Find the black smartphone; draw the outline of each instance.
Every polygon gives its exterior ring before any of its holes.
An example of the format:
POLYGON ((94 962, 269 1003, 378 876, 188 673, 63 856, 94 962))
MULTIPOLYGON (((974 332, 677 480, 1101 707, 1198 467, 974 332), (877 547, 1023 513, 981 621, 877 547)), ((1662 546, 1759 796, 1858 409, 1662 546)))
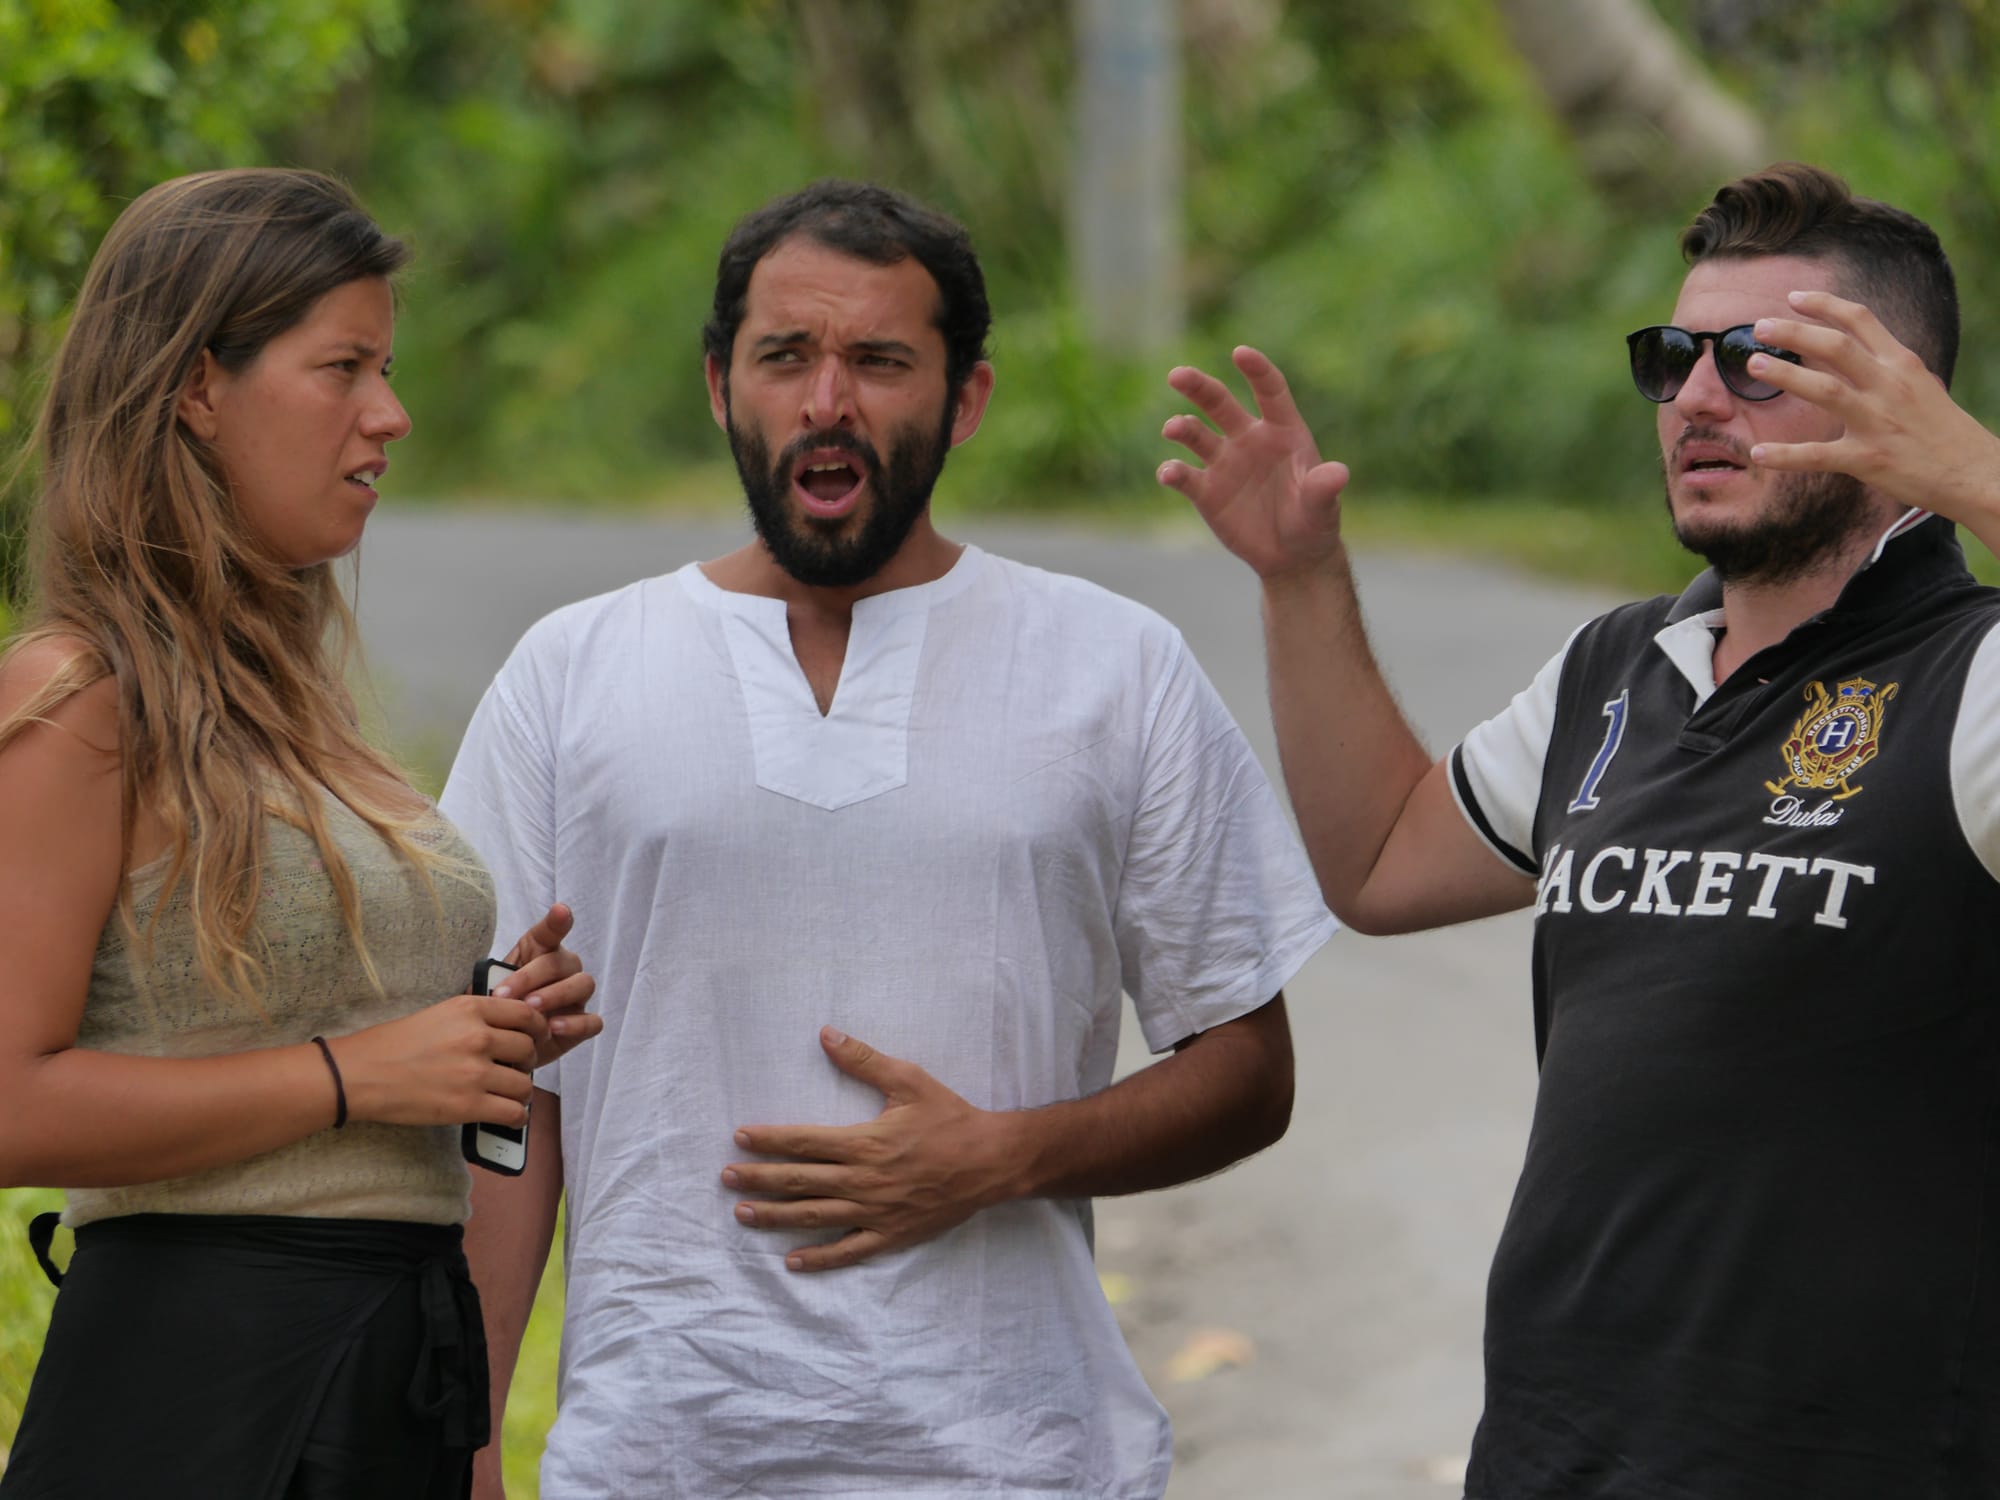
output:
MULTIPOLYGON (((526 1162, 527 1121, 519 1128, 484 1123, 466 1124, 461 1129, 461 1149, 466 1161, 504 1175, 520 1175, 526 1162)), ((476 963, 469 994, 487 995, 501 976, 515 971, 516 966, 489 957, 476 963)))

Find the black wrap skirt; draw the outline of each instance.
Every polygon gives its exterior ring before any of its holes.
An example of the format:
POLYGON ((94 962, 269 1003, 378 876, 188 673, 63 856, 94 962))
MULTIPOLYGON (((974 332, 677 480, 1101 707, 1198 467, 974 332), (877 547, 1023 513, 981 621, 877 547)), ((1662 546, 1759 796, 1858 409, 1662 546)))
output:
MULTIPOLYGON (((3 1500, 334 1500, 460 1500, 469 1493, 472 1455, 488 1438, 488 1370, 478 1300, 466 1269, 459 1226, 288 1217, 143 1214, 97 1221, 80 1229, 0 1489, 3 1500)), ((48 1226, 38 1223, 38 1255, 46 1248, 48 1226)))

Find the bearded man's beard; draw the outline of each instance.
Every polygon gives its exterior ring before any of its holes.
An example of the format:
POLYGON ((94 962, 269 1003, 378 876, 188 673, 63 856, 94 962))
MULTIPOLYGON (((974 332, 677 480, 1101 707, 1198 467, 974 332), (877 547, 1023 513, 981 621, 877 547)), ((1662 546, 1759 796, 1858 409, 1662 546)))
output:
POLYGON ((1819 569, 1868 523, 1870 511, 1865 484, 1851 475, 1827 472, 1777 474, 1765 513, 1748 521, 1710 520, 1696 512, 1684 518, 1674 514, 1670 487, 1667 505, 1677 541, 1687 550, 1705 559, 1722 581, 1736 585, 1774 586, 1792 582, 1819 569))
POLYGON ((849 588, 871 579, 897 554, 926 508, 949 451, 953 409, 948 399, 941 422, 928 434, 909 426, 892 432, 886 464, 872 444, 838 427, 799 435, 773 460, 762 434, 739 427, 725 405, 727 434, 756 533, 782 569, 799 582, 814 587, 849 588), (837 450, 853 454, 873 493, 859 522, 851 515, 826 522, 794 509, 790 502, 793 469, 804 453, 837 450))

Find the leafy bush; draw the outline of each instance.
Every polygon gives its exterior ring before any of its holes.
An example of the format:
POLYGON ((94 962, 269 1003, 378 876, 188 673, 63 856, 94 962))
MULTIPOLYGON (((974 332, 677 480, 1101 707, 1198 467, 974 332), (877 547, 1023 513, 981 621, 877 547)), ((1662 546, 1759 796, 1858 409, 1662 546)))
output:
MULTIPOLYGON (((242 0, 226 13, 193 0, 0 1, 0 338, 0 430, 15 411, 92 244, 121 196, 175 170, 277 154, 347 171, 385 224, 415 241, 398 356, 417 434, 397 461, 405 492, 655 496, 723 452, 707 412, 698 345, 718 245, 737 216, 774 194, 829 171, 896 182, 964 218, 986 262, 996 313, 997 403, 986 431, 954 461, 954 496, 1004 506, 1140 492, 1167 448, 1156 430, 1176 404, 1160 378, 1176 358, 1218 368, 1235 342, 1258 342, 1282 362, 1330 450, 1354 464, 1359 482, 1473 496, 1534 491, 1594 504, 1652 488, 1649 428, 1625 385, 1619 335, 1662 314, 1681 276, 1673 236, 1696 202, 1656 215, 1598 199, 1485 0, 1285 6, 1278 0, 1184 0, 1186 264, 1191 329, 1183 346, 1144 361, 1106 359, 1083 339, 1063 248, 1073 81, 1069 6, 1058 0, 943 8, 902 0, 448 0, 242 0)), ((1815 8, 1656 0, 1687 42, 1762 112, 1779 152, 1820 160, 1932 219, 1957 255, 1969 327, 2000 318, 2000 279, 1984 272, 2000 233, 2000 96, 1979 82, 2000 54, 2000 8, 1927 0, 1846 0, 1815 8)), ((1974 411, 2000 400, 2000 343, 1969 339, 1959 389, 1974 411)))
POLYGON ((1670 224, 1633 226, 1597 202, 1538 108, 1487 4, 1441 0, 1418 15, 1372 0, 1319 10, 1271 5, 1186 7, 1188 276, 1193 328, 1183 348, 1139 361, 1091 350, 1068 290, 1062 214, 1069 125, 1067 8, 1053 0, 1020 0, 985 11, 825 0, 864 62, 863 99, 847 98, 816 61, 803 7, 717 8, 602 0, 597 5, 429 9, 412 19, 410 44, 378 82, 374 142, 362 177, 378 213, 419 242, 400 343, 406 393, 419 427, 399 470, 414 489, 522 494, 655 493, 684 466, 718 458, 696 345, 719 244, 737 215, 824 171, 893 179, 965 218, 986 263, 996 314, 997 401, 985 430, 952 461, 956 502, 1014 507, 1144 491, 1167 447, 1157 430, 1177 405, 1162 377, 1178 358, 1218 367, 1234 342, 1259 342, 1283 362, 1329 446, 1374 482, 1452 491, 1599 494, 1613 473, 1644 484, 1650 441, 1625 384, 1619 334, 1654 317, 1678 278, 1670 224))
POLYGON ((27 1225, 35 1215, 61 1207, 61 1194, 46 1189, 0 1190, 0 1470, 16 1431, 32 1374, 39 1355, 55 1293, 26 1244, 27 1225))
POLYGON ((1965 331, 1952 391, 1963 406, 1993 424, 2000 410, 2000 265, 2000 94, 1989 82, 2000 65, 2000 5, 1952 0, 1849 0, 1814 6, 1740 6, 1728 0, 1672 0, 1667 10, 1726 63, 1744 96, 1762 101, 1778 126, 1781 154, 1821 164, 1844 175, 1857 192, 1895 202, 1935 228, 1954 264, 1965 331))
MULTIPOLYGON (((400 34, 401 0, 235 0, 226 7, 181 0, 0 0, 0 487, 33 405, 37 378, 61 340, 67 310, 100 237, 128 200, 154 183, 192 170, 264 161, 272 135, 288 129, 362 70, 371 52, 393 49, 400 34)), ((18 552, 17 528, 0 505, 0 595, 8 592, 18 552)))

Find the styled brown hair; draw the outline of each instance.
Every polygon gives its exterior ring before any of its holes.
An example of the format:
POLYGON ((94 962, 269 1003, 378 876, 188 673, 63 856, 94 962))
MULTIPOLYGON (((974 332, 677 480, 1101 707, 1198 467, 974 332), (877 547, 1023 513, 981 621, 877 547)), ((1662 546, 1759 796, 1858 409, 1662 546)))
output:
MULTIPOLYGON (((301 322, 321 296, 359 279, 390 277, 408 258, 338 181, 311 171, 245 169, 184 176, 149 189, 122 212, 91 261, 33 437, 40 487, 31 532, 26 628, 10 649, 53 641, 65 662, 0 729, 0 748, 78 691, 108 676, 116 680, 125 865, 130 870, 135 813, 142 804, 170 836, 163 897, 187 879, 200 968, 209 982, 256 1004, 269 975, 256 924, 266 815, 275 813, 309 832, 317 843, 348 929, 372 978, 355 883, 328 830, 323 794, 336 796, 425 876, 449 865, 405 837, 421 815, 402 771, 363 740, 343 673, 354 648, 354 622, 329 564, 291 569, 262 547, 239 515, 217 454, 177 421, 176 404, 206 350, 231 371, 248 367, 270 340, 301 322)), ((131 926, 131 884, 125 882, 118 909, 131 926)))
POLYGON ((746 314, 748 286, 756 265, 783 242, 800 235, 843 254, 885 267, 914 257, 931 276, 940 293, 934 320, 946 344, 946 389, 955 397, 978 363, 985 359, 991 314, 982 271, 966 230, 951 218, 892 188, 838 179, 824 179, 763 206, 737 222, 720 253, 711 315, 703 329, 704 351, 718 363, 727 381, 736 334, 746 314))
POLYGON ((1840 177, 1804 163, 1780 163, 1725 185, 1680 236, 1680 250, 1691 265, 1710 259, 1789 255, 1839 263, 1843 292, 1864 304, 1949 387, 1959 346, 1960 320, 1954 274, 1936 234, 1917 217, 1880 201, 1855 196, 1840 177))

